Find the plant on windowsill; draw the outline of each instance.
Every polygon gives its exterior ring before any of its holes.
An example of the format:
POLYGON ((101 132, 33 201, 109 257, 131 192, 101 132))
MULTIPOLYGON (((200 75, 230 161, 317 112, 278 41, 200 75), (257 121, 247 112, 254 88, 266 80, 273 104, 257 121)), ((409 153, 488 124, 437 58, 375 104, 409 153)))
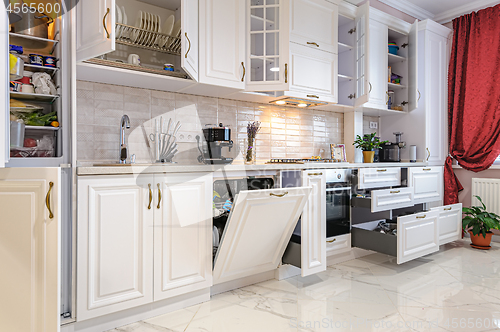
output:
POLYGON ((472 243, 471 246, 480 249, 490 249, 491 238, 493 233, 489 230, 494 229, 500 229, 500 217, 493 213, 487 212, 486 207, 482 200, 478 195, 473 196, 478 199, 482 206, 473 206, 469 208, 465 207, 462 209, 464 214, 466 215, 463 219, 463 227, 464 231, 469 231, 472 243))
POLYGON ((375 132, 371 134, 365 134, 362 139, 358 134, 353 144, 357 148, 362 149, 363 153, 364 161, 366 163, 372 163, 374 158, 375 149, 381 149, 383 144, 387 143, 389 141, 382 141, 377 137, 375 132))

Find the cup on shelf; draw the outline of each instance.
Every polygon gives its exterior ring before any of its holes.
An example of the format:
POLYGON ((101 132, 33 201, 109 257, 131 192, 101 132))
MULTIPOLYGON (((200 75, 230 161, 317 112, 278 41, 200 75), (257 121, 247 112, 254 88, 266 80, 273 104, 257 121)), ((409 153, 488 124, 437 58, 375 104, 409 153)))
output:
POLYGON ((174 69, 174 65, 172 64, 164 64, 164 70, 167 71, 172 71, 173 73, 174 69))
POLYGON ((21 88, 21 92, 26 93, 31 93, 31 94, 35 93, 34 88, 35 87, 31 84, 22 84, 21 88))
POLYGON ((131 64, 136 65, 140 65, 140 59, 139 55, 135 54, 130 54, 128 57, 128 63, 131 64))
POLYGON ((10 121, 10 146, 13 147, 21 148, 24 146, 25 130, 25 124, 21 122, 17 121, 10 121))

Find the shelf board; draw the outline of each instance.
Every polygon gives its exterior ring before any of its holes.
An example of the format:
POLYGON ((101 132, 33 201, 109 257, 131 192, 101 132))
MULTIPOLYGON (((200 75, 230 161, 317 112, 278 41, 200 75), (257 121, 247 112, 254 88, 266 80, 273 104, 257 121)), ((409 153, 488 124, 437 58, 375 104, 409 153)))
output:
POLYGON ((10 96, 16 99, 23 100, 31 100, 35 101, 54 102, 60 96, 56 95, 50 95, 40 94, 30 93, 14 92, 10 91, 10 96))
POLYGON ((60 127, 44 126, 30 126, 26 125, 25 128, 25 130, 38 130, 53 131, 57 131, 61 128, 60 127))
POLYGON ((407 59, 408 58, 397 55, 396 55, 389 53, 388 54, 388 60, 389 64, 391 64, 397 62, 403 62, 407 60, 407 59))
POLYGON ((56 43, 60 42, 58 40, 42 38, 24 34, 16 33, 9 32, 9 36, 12 37, 27 39, 36 41, 40 42, 51 43, 56 43))
POLYGON ((339 82, 343 82, 350 81, 354 80, 354 78, 350 76, 339 74, 338 73, 338 78, 339 82))
POLYGON ((28 64, 24 64, 25 68, 29 68, 29 71, 36 72, 44 71, 45 72, 54 72, 58 70, 60 68, 54 67, 40 66, 28 64))
POLYGON ((353 46, 339 42, 338 43, 338 53, 340 54, 344 52, 349 51, 353 49, 353 46))
POLYGON ((400 84, 396 84, 388 82, 388 86, 389 88, 400 89, 404 89, 407 87, 405 86, 400 84))
POLYGON ((59 42, 59 40, 42 38, 24 34, 16 33, 9 32, 9 44, 22 45, 24 41, 30 41, 30 49, 44 49, 48 47, 51 51, 48 53, 53 54, 55 48, 59 42))

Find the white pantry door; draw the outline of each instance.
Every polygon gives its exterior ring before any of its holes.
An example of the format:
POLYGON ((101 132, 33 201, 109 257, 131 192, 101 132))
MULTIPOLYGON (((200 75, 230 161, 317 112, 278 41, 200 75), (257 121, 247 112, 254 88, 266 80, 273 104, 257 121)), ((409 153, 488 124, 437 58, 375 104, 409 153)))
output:
POLYGON ((9 44, 8 23, 8 18, 7 11, 2 11, 0 14, 0 56, 3 60, 3 67, 0 71, 2 73, 0 77, 0 90, 3 97, 0 103, 0 168, 5 167, 5 163, 9 161, 10 147, 10 130, 9 87, 8 88, 9 81, 9 73, 8 48, 9 44))
POLYGON ((60 169, 56 168, 0 169, 0 260, 1 264, 0 275, 0 331, 47 332, 59 331, 60 319, 60 213, 60 169))
POLYGON ((181 25, 181 48, 182 52, 181 57, 181 66, 193 80, 198 81, 199 79, 199 0, 182 0, 181 5, 181 12, 182 16, 181 25))

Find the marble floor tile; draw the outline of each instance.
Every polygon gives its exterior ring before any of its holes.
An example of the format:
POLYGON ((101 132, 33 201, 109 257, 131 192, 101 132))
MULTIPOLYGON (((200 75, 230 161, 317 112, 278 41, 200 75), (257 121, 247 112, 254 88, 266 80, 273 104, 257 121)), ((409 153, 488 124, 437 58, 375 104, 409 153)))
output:
POLYGON ((420 332, 427 331, 500 331, 500 244, 495 243, 490 251, 473 250, 468 239, 451 243, 441 247, 439 252, 399 265, 394 257, 380 254, 374 254, 328 267, 326 271, 304 278, 300 276, 284 280, 270 280, 213 296, 211 301, 119 328, 111 332, 148 332, 152 331, 181 332, 273 332, 376 331, 420 332))

